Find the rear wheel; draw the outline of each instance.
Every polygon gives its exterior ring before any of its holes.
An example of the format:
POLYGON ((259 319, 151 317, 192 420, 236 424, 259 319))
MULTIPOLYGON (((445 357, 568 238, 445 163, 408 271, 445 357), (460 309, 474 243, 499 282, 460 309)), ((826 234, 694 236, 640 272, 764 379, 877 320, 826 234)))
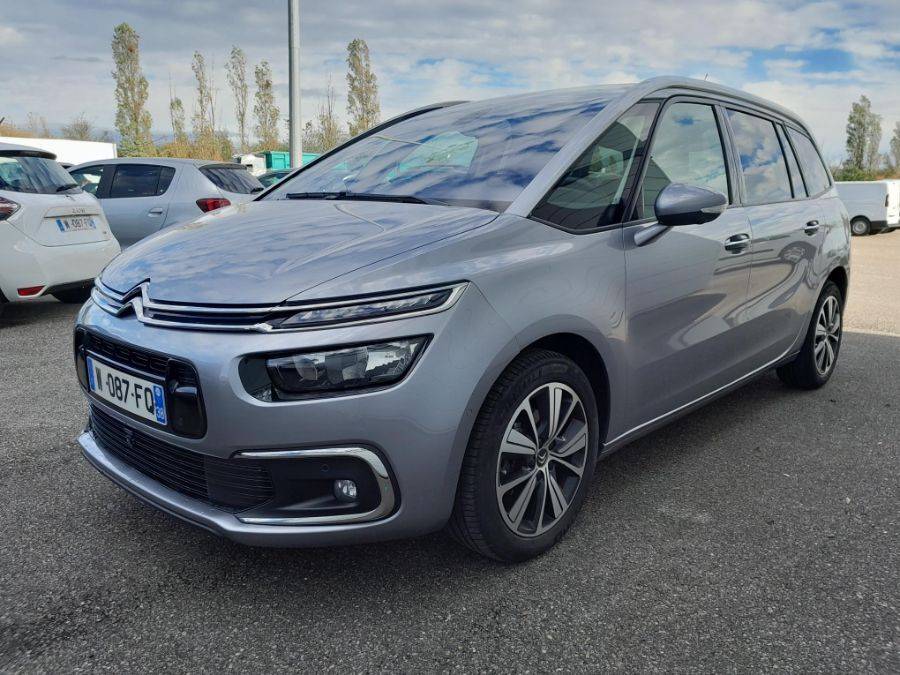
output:
POLYGON ((564 355, 546 350, 534 350, 524 354, 511 364, 493 387, 477 418, 463 464, 454 510, 449 526, 451 534, 460 542, 482 555, 509 562, 525 560, 546 551, 565 534, 581 506, 596 465, 599 426, 596 402, 589 381, 581 369, 564 355))
POLYGON ((86 287, 54 292, 52 295, 61 302, 66 303, 83 303, 90 297, 92 288, 88 286, 86 287))
POLYGON ((828 281, 817 303, 803 347, 795 360, 777 369, 777 374, 782 381, 790 386, 806 389, 814 389, 823 386, 830 378, 836 365, 842 338, 842 320, 843 300, 840 290, 836 284, 828 281))
POLYGON ((864 218, 855 218, 851 223, 851 231, 854 236, 864 236, 870 234, 871 229, 869 221, 864 218))

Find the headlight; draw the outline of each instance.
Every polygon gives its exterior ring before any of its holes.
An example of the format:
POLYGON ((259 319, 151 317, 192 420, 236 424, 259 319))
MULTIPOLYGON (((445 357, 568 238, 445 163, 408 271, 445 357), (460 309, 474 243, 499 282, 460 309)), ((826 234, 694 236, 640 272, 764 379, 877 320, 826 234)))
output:
POLYGON ((269 323, 272 328, 278 330, 312 328, 330 325, 378 320, 384 318, 398 318, 403 315, 418 314, 442 310, 452 305, 465 288, 465 283, 447 287, 422 291, 400 293, 367 301, 361 300, 320 305, 301 310, 284 318, 273 319, 269 323))
POLYGON ((277 393, 291 396, 383 386, 399 381, 411 367, 426 344, 428 338, 422 336, 325 351, 308 352, 266 359, 266 368, 277 393))

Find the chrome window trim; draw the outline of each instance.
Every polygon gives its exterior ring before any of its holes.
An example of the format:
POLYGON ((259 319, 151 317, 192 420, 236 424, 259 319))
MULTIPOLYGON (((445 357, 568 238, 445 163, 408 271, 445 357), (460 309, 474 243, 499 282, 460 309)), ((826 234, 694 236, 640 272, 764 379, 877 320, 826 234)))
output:
POLYGON ((306 304, 246 306, 237 307, 221 306, 201 306, 166 303, 152 300, 149 296, 149 282, 143 282, 124 295, 106 287, 98 278, 92 291, 92 300, 98 307, 118 317, 128 310, 132 310, 138 320, 147 325, 178 329, 229 332, 292 332, 318 330, 345 326, 370 324, 434 314, 451 308, 458 300, 469 283, 461 282, 428 288, 395 292, 361 298, 339 300, 306 304), (148 316, 144 310, 189 314, 195 317, 226 315, 273 315, 278 316, 310 310, 335 308, 396 300, 439 292, 448 290, 452 292, 441 305, 428 309, 312 326, 293 326, 286 328, 276 327, 265 321, 249 324, 214 324, 198 322, 183 322, 158 319, 148 316))
POLYGON ((358 458, 365 462, 373 472, 381 494, 381 499, 377 507, 367 512, 326 516, 292 517, 261 517, 235 516, 244 524, 283 526, 342 524, 367 522, 384 518, 392 512, 396 503, 396 498, 387 468, 378 455, 370 449, 356 446, 345 447, 267 451, 242 451, 234 457, 260 460, 273 459, 292 459, 334 457, 347 457, 358 458))

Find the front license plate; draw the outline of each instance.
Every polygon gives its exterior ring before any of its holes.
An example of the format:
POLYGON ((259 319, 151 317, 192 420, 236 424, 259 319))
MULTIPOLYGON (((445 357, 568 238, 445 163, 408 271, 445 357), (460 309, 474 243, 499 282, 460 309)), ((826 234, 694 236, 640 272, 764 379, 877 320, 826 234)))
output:
POLYGON ((147 420, 163 425, 167 424, 164 389, 162 385, 126 373, 88 356, 86 360, 90 391, 115 406, 147 420))
POLYGON ((72 216, 74 217, 57 218, 56 221, 57 226, 61 232, 73 232, 93 230, 97 229, 94 220, 91 216, 72 216))

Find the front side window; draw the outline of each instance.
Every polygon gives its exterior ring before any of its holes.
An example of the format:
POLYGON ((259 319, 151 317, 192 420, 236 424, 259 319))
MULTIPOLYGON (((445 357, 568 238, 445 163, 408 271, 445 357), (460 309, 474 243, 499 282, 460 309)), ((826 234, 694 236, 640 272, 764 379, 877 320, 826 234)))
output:
POLYGON ((830 187, 831 183, 828 173, 822 160, 812 141, 807 136, 792 129, 788 129, 788 135, 797 153, 808 191, 811 196, 819 194, 830 187))
POLYGON ((638 201, 636 218, 653 217, 656 199, 661 191, 672 182, 706 188, 729 195, 726 163, 718 125, 713 107, 705 104, 681 102, 672 104, 664 111, 655 131, 647 166, 638 201))
POLYGON ((791 188, 786 163, 774 125, 771 121, 752 115, 728 109, 728 115, 740 160, 746 194, 746 202, 754 204, 758 204, 785 201, 792 198, 791 188))
POLYGON ((95 166, 87 167, 70 172, 72 177, 84 191, 96 196, 106 165, 95 166))
POLYGON ((119 164, 116 168, 110 189, 109 198, 116 198, 153 197, 163 194, 168 188, 174 175, 174 169, 170 167, 164 167, 156 165, 132 164, 119 164))
POLYGON ((579 158, 531 214, 535 217, 571 230, 584 230, 620 222, 629 199, 627 187, 640 163, 650 127, 658 105, 654 103, 642 103, 633 107, 608 128, 579 158))
POLYGON ((54 160, 45 157, 23 154, 14 151, 0 154, 0 190, 5 190, 24 193, 49 194, 54 194, 77 188, 76 182, 61 165, 54 160))
POLYGON ((620 88, 598 88, 588 93, 577 90, 522 96, 456 105, 425 112, 387 126, 317 161, 273 190, 263 199, 284 199, 291 195, 330 193, 363 193, 415 198, 457 206, 468 206, 502 211, 511 203, 570 138, 605 106, 607 101, 622 93, 620 88))

